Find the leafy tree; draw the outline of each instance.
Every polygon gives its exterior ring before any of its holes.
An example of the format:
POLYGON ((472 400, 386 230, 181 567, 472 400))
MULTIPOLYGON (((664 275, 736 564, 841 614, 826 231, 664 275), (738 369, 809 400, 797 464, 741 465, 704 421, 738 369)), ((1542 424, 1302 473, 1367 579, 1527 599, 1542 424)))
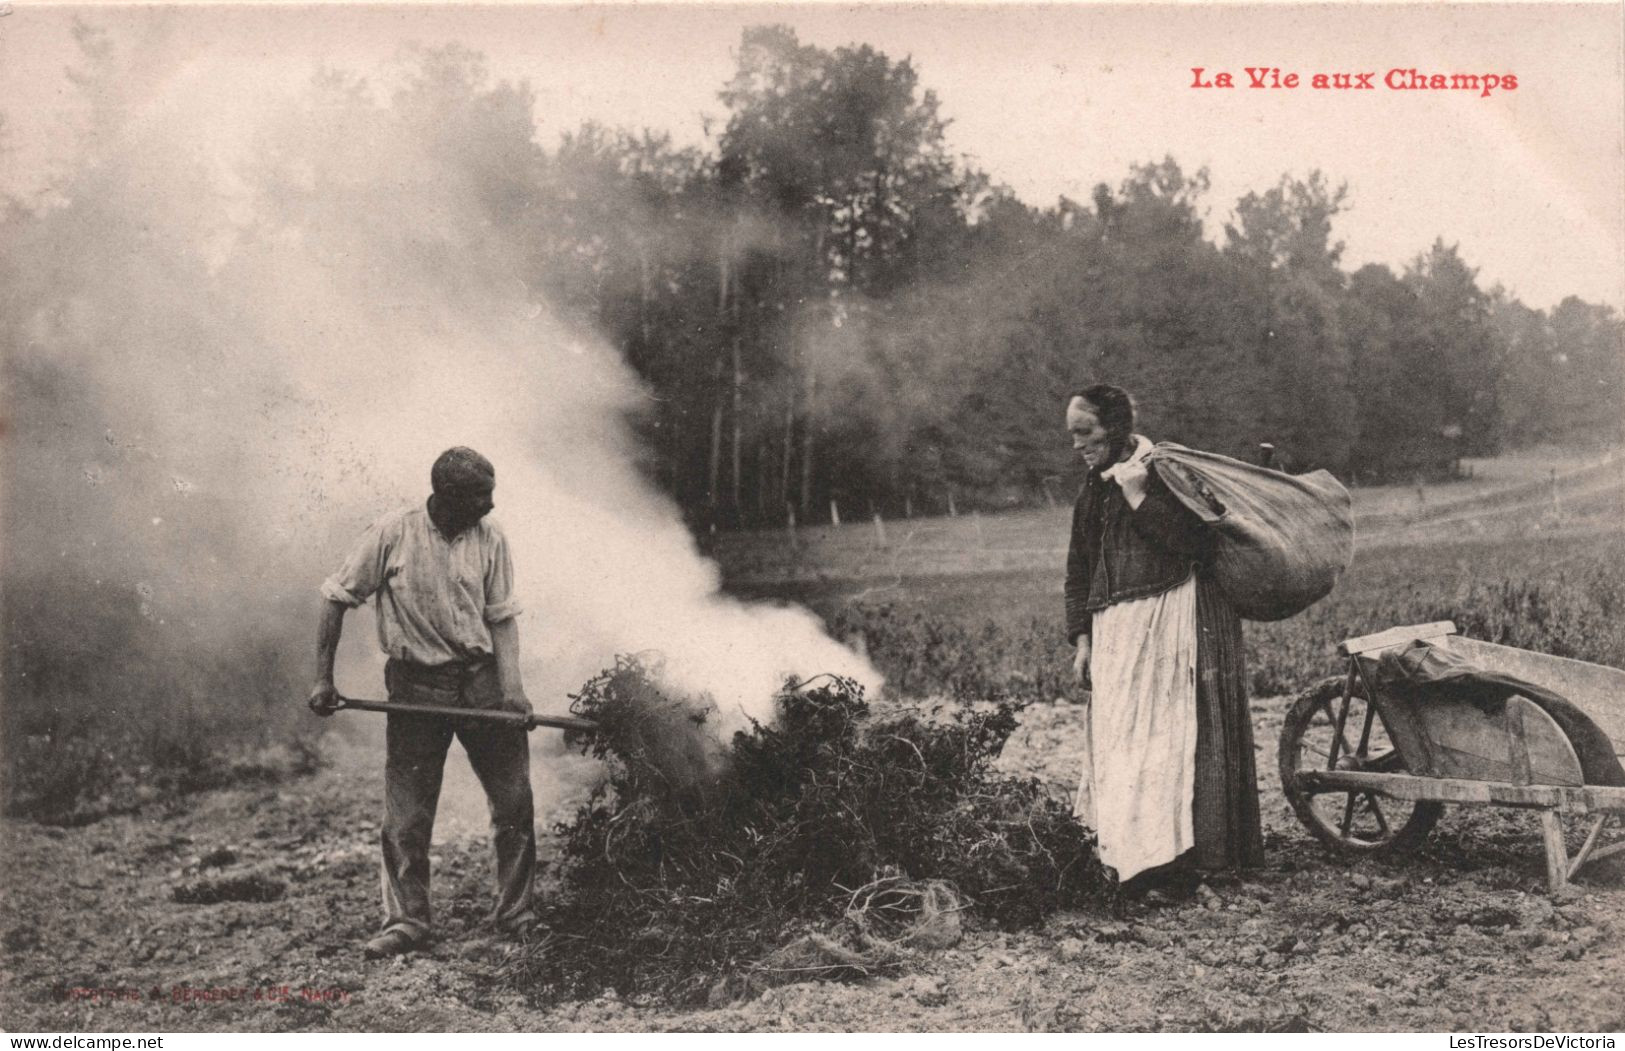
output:
POLYGON ((1625 326, 1614 309, 1568 297, 1549 313, 1534 311, 1498 292, 1491 303, 1491 314, 1499 336, 1506 346, 1506 365, 1498 398, 1507 440, 1518 443, 1549 442, 1612 446, 1625 438, 1625 326))
POLYGON ((1625 322, 1611 306, 1586 303, 1571 295, 1558 304, 1551 314, 1554 371, 1549 378, 1555 395, 1551 412, 1554 434, 1563 440, 1602 445, 1617 445, 1625 440, 1625 322))
POLYGON ((1073 226, 1091 249, 1083 262, 1079 343, 1086 352, 1084 376, 1118 383, 1137 394, 1146 431, 1154 436, 1244 456, 1261 440, 1259 380, 1247 348, 1245 315, 1238 312, 1232 269, 1204 234, 1199 208, 1210 183, 1205 169, 1187 177, 1170 157, 1159 163, 1137 167, 1115 196, 1101 188, 1094 195, 1094 221, 1073 226))
POLYGON ((1491 456, 1500 449, 1499 395, 1504 365, 1504 346, 1490 320, 1490 298, 1477 286, 1475 269, 1468 267, 1455 247, 1437 239, 1427 252, 1416 257, 1403 276, 1404 283, 1415 294, 1419 310, 1419 334, 1426 352, 1425 373, 1428 383, 1438 388, 1446 415, 1443 425, 1445 435, 1458 443, 1460 455, 1491 456))
POLYGON ((1528 444, 1559 439, 1564 422, 1555 410, 1552 381, 1554 370, 1561 368, 1550 321, 1545 312, 1532 309, 1507 295, 1499 288, 1492 294, 1491 319, 1506 350, 1506 367, 1501 378, 1501 388, 1498 400, 1502 408, 1503 435, 1510 444, 1528 444))
MULTIPOLYGON (((790 28, 773 26, 748 29, 743 35, 736 74, 720 95, 732 114, 719 142, 718 172, 722 190, 735 195, 774 231, 762 249, 742 261, 736 289, 766 298, 749 329, 757 345, 776 348, 783 419, 778 496, 807 514, 818 497, 833 495, 834 473, 821 466, 820 446, 858 450, 873 446, 850 408, 860 389, 893 371, 893 363, 872 361, 878 345, 869 336, 883 326, 883 299, 925 272, 933 255, 962 223, 960 180, 943 146, 944 125, 934 93, 922 91, 909 61, 896 62, 867 46, 822 49, 802 44, 790 28)), ((876 478, 895 477, 894 468, 847 463, 841 471, 842 489, 871 500, 876 478)))
POLYGON ((1358 377, 1357 433, 1349 470, 1353 477, 1364 480, 1379 480, 1441 474, 1451 468, 1457 444, 1448 438, 1449 411, 1440 388, 1424 379, 1435 365, 1423 331, 1422 310, 1414 291, 1385 266, 1371 264, 1353 273, 1343 308, 1343 329, 1348 340, 1352 369, 1358 377))
POLYGON ((1356 436, 1355 402, 1350 390, 1348 350, 1339 326, 1344 277, 1338 265, 1343 245, 1331 241, 1331 221, 1342 209, 1347 187, 1331 188, 1317 170, 1305 182, 1286 176, 1265 194, 1249 193, 1236 204, 1236 224, 1226 224, 1226 256, 1235 264, 1241 309, 1250 317, 1252 358, 1258 370, 1262 437, 1274 443, 1297 467, 1347 468, 1356 436))

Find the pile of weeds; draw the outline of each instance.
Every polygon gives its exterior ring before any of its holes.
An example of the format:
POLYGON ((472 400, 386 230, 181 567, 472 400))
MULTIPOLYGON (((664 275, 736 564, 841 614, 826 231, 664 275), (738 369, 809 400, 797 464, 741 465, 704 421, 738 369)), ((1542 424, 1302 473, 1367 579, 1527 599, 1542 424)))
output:
POLYGON ((1092 837, 1038 782, 997 776, 990 768, 1016 724, 1017 707, 1009 702, 957 707, 942 716, 873 714, 857 683, 832 677, 779 692, 774 718, 720 741, 714 731, 715 707, 663 692, 654 670, 636 658, 622 658, 577 694, 572 710, 601 724, 599 733, 571 740, 609 765, 607 778, 569 824, 562 825, 562 893, 544 909, 546 936, 532 945, 516 976, 539 1001, 594 996, 611 987, 623 995, 692 1003, 786 944, 811 935, 839 940, 865 924, 854 904, 877 887, 947 886, 965 906, 967 919, 1014 929, 1058 909, 1104 899, 1110 885, 1091 853, 1092 837))

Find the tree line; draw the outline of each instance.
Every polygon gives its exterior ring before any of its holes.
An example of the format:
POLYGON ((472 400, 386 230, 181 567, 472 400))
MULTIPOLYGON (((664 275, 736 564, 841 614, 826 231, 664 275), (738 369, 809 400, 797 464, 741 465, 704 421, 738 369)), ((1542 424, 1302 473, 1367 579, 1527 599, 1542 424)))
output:
MULTIPOLYGON (((746 29, 719 99, 727 115, 702 148, 678 148, 666 134, 586 124, 547 149, 538 143, 529 87, 490 79, 481 56, 458 46, 420 50, 387 100, 357 77, 327 71, 310 85, 304 116, 266 148, 289 177, 271 203, 293 211, 351 207, 345 161, 384 125, 405 133, 467 192, 467 239, 502 244, 516 278, 545 297, 566 323, 612 341, 646 384, 648 408, 635 420, 652 474, 699 529, 829 520, 830 513, 904 515, 1033 504, 1065 497, 1070 461, 1060 427, 1062 394, 1083 381, 1113 381, 1137 393, 1147 434, 1249 459, 1268 441, 1294 470, 1324 467, 1358 483, 1447 475, 1461 459, 1531 442, 1621 442, 1625 328, 1613 308, 1569 298, 1550 311, 1533 310, 1498 288, 1484 289, 1457 246, 1435 239, 1398 272, 1379 264, 1348 271, 1332 231, 1347 194, 1317 172, 1244 196, 1219 235, 1203 222, 1209 175, 1163 158, 1096 187, 1089 200, 1035 206, 949 151, 938 99, 911 66, 867 46, 815 48, 781 25, 746 29)), ((8 223, 30 221, 15 201, 8 223)))
POLYGON ((555 177, 589 189, 564 209, 577 236, 553 254, 576 261, 555 276, 555 297, 616 341, 655 393, 646 427, 657 475, 696 523, 732 526, 826 518, 831 499, 855 514, 904 514, 1034 503, 1055 496, 1069 466, 1058 426, 1060 396, 1085 379, 1116 382, 1136 392, 1149 434, 1248 458, 1269 441, 1295 469, 1324 467, 1360 483, 1448 475, 1461 459, 1535 441, 1619 443, 1625 382, 1625 331, 1614 309, 1569 298, 1549 312, 1530 309, 1498 288, 1484 290, 1456 245, 1435 239, 1398 272, 1376 264, 1348 272, 1332 230, 1347 193, 1315 172, 1242 197, 1217 240, 1200 218, 1209 176, 1185 171, 1171 158, 1135 167, 1116 187, 1101 183, 1089 199, 1037 208, 947 152, 937 96, 920 84, 912 65, 861 45, 828 50, 804 44, 784 26, 746 30, 733 76, 719 95, 728 116, 709 151, 673 150, 666 139, 586 127, 549 157, 555 177))

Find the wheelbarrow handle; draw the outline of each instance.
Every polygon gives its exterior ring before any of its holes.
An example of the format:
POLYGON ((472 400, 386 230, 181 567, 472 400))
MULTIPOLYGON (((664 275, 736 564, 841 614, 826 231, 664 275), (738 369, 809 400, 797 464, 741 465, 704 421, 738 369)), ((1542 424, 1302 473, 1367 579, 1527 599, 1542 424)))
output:
POLYGON ((539 727, 586 732, 597 731, 597 723, 587 719, 571 716, 526 715, 515 711, 465 708, 440 705, 406 704, 339 696, 337 710, 350 709, 375 712, 420 715, 429 715, 512 725, 529 731, 539 727))

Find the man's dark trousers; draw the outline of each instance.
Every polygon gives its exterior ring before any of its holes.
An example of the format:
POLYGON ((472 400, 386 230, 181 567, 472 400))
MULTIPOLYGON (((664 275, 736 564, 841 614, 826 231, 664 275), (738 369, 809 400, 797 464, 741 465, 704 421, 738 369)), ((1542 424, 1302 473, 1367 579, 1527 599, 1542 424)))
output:
MULTIPOLYGON (((503 929, 523 929, 533 921, 532 898, 537 849, 529 772, 528 735, 524 729, 475 721, 391 713, 388 717, 384 824, 381 832, 385 930, 403 930, 417 942, 428 938, 432 927, 429 851, 446 755, 453 735, 460 741, 486 794, 493 824, 497 870, 498 898, 493 919, 503 929)), ((501 706, 501 687, 492 659, 430 667, 393 659, 386 664, 385 675, 390 701, 405 704, 431 704, 493 710, 501 706)))

